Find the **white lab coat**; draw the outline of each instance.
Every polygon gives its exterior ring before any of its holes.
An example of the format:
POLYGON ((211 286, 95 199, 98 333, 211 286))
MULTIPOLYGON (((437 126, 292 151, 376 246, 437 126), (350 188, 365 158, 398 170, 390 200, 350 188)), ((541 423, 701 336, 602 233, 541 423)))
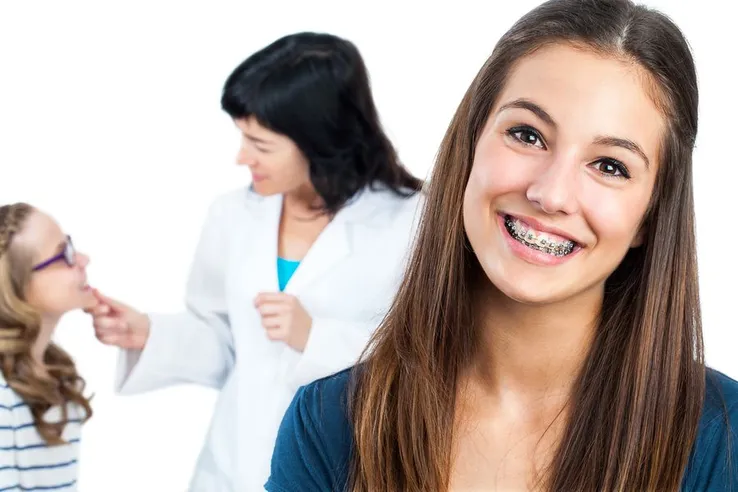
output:
POLYGON ((212 204, 198 245, 187 286, 186 311, 176 315, 151 315, 151 331, 145 350, 121 352, 115 386, 121 394, 139 393, 178 383, 197 383, 221 389, 207 438, 190 485, 190 492, 236 492, 261 490, 268 477, 273 444, 283 415, 298 387, 354 364, 391 302, 397 290, 416 231, 422 194, 406 199, 386 191, 364 191, 339 212, 320 235, 286 286, 285 292, 296 296, 313 319, 312 329, 303 354, 280 342, 269 341, 252 301, 262 291, 278 292, 277 261, 278 230, 282 196, 262 197, 247 188, 221 196, 212 204))

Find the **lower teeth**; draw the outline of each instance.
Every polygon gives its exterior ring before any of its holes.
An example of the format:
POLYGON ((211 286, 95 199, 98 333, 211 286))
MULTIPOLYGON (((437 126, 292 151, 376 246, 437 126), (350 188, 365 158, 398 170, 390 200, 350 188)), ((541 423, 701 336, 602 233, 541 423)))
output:
POLYGON ((544 239, 540 241, 541 245, 533 241, 535 240, 534 236, 530 233, 519 232, 515 226, 515 224, 511 218, 505 216, 505 225, 507 230, 514 239, 531 248, 554 256, 561 257, 568 255, 574 250, 574 242, 569 242, 565 243, 549 242, 544 239))

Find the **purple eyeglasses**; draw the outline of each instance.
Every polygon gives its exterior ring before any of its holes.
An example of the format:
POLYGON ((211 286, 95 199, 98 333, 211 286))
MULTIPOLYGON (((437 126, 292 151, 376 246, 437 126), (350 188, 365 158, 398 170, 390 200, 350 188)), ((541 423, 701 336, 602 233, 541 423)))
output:
POLYGON ((36 265, 32 269, 32 271, 37 271, 47 267, 57 261, 64 260, 69 267, 74 266, 76 262, 76 254, 72 242, 71 237, 67 236, 63 251, 60 253, 36 265))

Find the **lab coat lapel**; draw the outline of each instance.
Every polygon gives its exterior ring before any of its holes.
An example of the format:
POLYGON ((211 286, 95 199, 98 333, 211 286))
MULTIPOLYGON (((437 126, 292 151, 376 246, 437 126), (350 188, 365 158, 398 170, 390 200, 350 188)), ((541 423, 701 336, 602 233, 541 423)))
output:
MULTIPOLYGON (((239 272, 237 278, 240 285, 235 287, 243 291, 243 295, 254 296, 260 292, 278 292, 277 258, 278 250, 278 233, 282 202, 282 195, 262 197, 250 192, 249 199, 261 201, 258 207, 249 207, 253 216, 244 218, 240 225, 240 239, 235 246, 235 260, 233 265, 239 272)), ((238 223, 233 227, 239 227, 238 223)))
POLYGON ((352 227, 357 226, 356 222, 364 216, 372 211, 374 202, 367 192, 363 192, 338 212, 334 218, 321 233, 299 265, 285 288, 285 292, 294 295, 304 290, 314 281, 320 278, 351 254, 352 247, 351 242, 352 227))
MULTIPOLYGON (((253 303, 256 296, 262 292, 278 292, 277 263, 277 238, 282 200, 280 195, 262 197, 250 191, 247 196, 247 201, 257 201, 257 204, 247 202, 242 214, 238 215, 231 223, 232 233, 237 239, 231 246, 228 274, 228 290, 229 314, 235 341, 238 345, 239 356, 246 358, 256 371, 263 372, 265 385, 270 381, 269 374, 274 371, 273 362, 281 349, 280 345, 269 340, 261 324, 260 315, 253 303)), ((250 389, 258 394, 261 387, 257 385, 250 389)))
POLYGON ((339 213, 324 229, 311 247, 290 279, 285 288, 285 293, 297 294, 312 282, 323 275, 350 254, 349 229, 350 225, 339 213))

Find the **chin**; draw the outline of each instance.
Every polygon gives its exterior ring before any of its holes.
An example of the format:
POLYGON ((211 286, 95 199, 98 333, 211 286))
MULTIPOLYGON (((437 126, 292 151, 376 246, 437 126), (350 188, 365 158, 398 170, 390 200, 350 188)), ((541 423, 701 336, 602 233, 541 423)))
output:
POLYGON ((554 286, 547 286, 546 283, 538 283, 534 281, 522 281, 513 279, 496 281, 497 280, 489 279, 493 284, 504 296, 517 303, 532 306, 540 306, 547 305, 562 301, 569 297, 566 293, 560 291, 560 287, 554 286))
POLYGON ((482 266, 484 273, 491 284, 506 298, 520 304, 532 306, 543 306, 563 301, 576 295, 576 286, 562 281, 561 272, 547 271, 538 267, 532 267, 526 264, 520 265, 498 260, 482 266))
POLYGON ((81 294, 74 304, 70 310, 93 308, 98 302, 91 289, 86 291, 82 291, 81 294))
POLYGON ((260 183, 252 183, 251 188, 254 192, 261 196, 266 197, 275 195, 280 193, 280 191, 276 190, 272 187, 264 185, 260 183))

